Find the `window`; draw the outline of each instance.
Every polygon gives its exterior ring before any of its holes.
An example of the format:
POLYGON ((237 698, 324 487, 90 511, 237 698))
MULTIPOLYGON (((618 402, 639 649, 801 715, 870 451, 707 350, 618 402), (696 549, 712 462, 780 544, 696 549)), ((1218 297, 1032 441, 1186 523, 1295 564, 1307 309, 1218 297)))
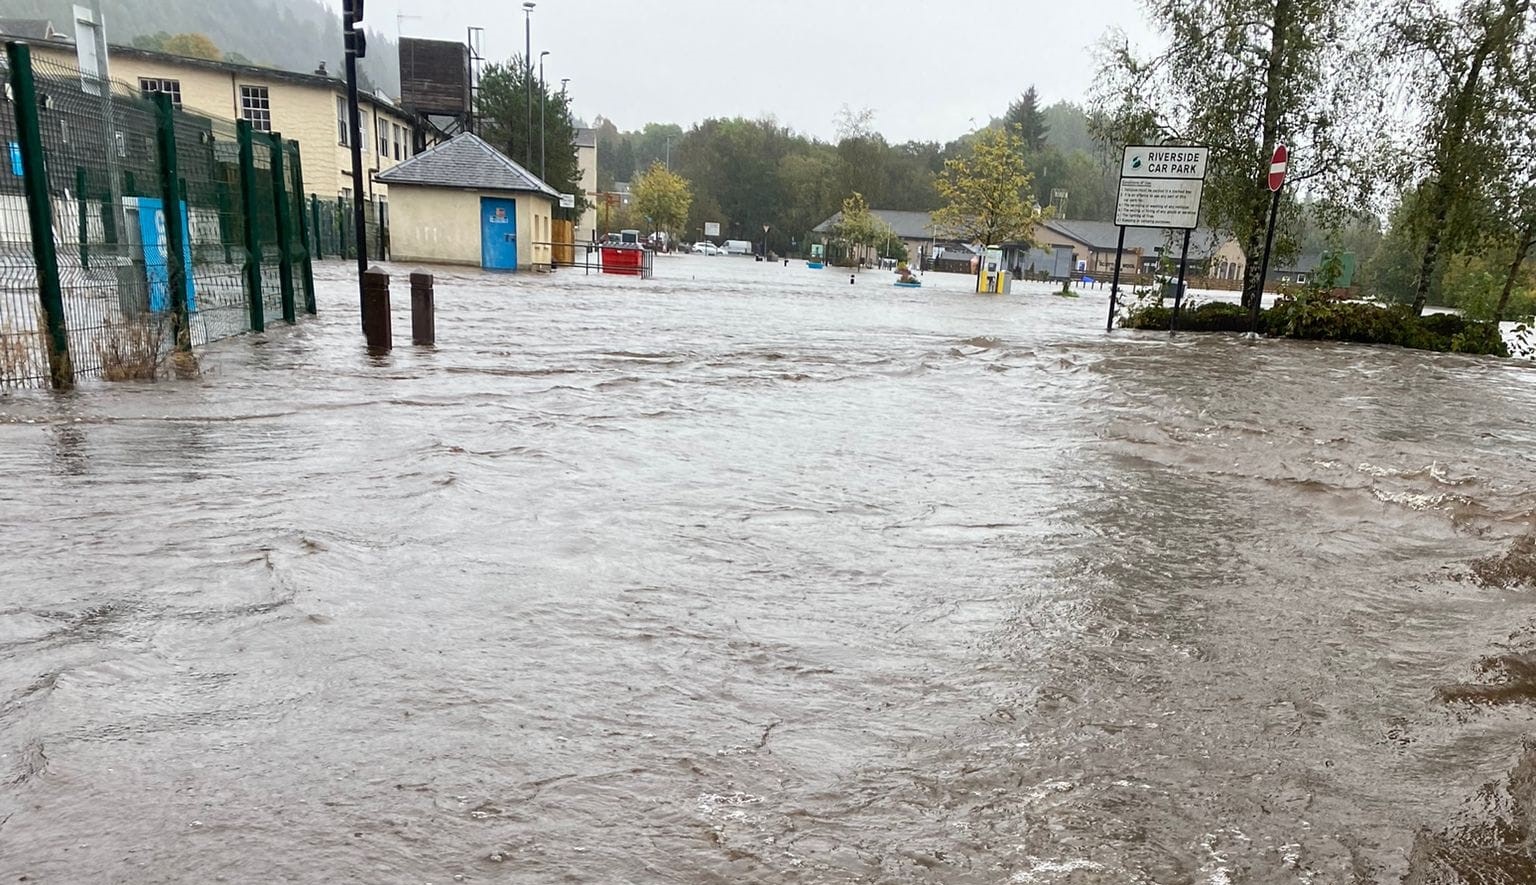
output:
POLYGON ((139 82, 142 95, 147 98, 156 93, 164 93, 170 95, 173 106, 177 108, 182 108, 182 99, 180 83, 178 79, 140 78, 139 82))
POLYGON ((242 118, 251 122, 254 129, 264 132, 271 132, 271 112, 268 88, 263 86, 250 86, 242 85, 240 89, 241 109, 242 118))
POLYGON ((402 145, 403 128, 399 125, 395 124, 392 131, 393 137, 393 153, 394 159, 398 161, 404 159, 402 145))
POLYGON ((362 155, 366 156, 369 152, 369 142, 366 136, 369 126, 368 116, 366 111, 360 109, 358 118, 359 122, 360 151, 362 155))
POLYGON ((337 107, 338 144, 344 147, 350 147, 349 128, 349 111, 346 97, 338 95, 336 99, 337 107))
POLYGON ((380 114, 376 114, 376 125, 378 136, 378 155, 381 160, 390 156, 389 135, 389 131, 390 123, 380 114))

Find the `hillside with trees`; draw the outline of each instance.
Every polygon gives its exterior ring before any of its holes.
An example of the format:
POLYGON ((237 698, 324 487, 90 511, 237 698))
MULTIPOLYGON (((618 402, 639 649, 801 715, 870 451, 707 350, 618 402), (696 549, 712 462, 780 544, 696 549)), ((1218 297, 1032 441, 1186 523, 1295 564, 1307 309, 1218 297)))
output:
MULTIPOLYGON (((210 3, 203 0, 101 0, 110 42, 200 57, 216 53, 220 59, 309 73, 323 60, 331 72, 341 72, 343 39, 339 15, 315 0, 248 0, 238 3, 210 3)), ((398 96, 399 74, 397 43, 371 27, 367 35, 369 50, 359 69, 365 85, 398 96)), ((7 17, 50 19, 60 31, 70 32, 73 0, 7 0, 7 17)))
POLYGON ((844 109, 835 120, 837 138, 830 143, 795 131, 772 119, 710 118, 685 129, 674 123, 651 122, 636 130, 622 130, 611 120, 600 116, 594 121, 599 147, 598 190, 609 191, 659 162, 693 183, 694 197, 683 235, 698 236, 705 221, 720 221, 724 235, 752 239, 761 235, 761 224, 770 224, 770 248, 781 252, 804 240, 811 229, 835 214, 851 194, 858 194, 871 209, 935 211, 946 203, 936 185, 949 162, 969 157, 978 135, 1017 125, 1022 133, 1016 144, 1024 165, 1022 180, 1030 184, 1019 197, 1048 206, 1056 193, 1055 217, 1100 220, 1112 218, 1115 180, 1102 150, 1092 138, 1088 116, 1081 106, 1065 101, 1042 107, 1032 87, 999 117, 978 130, 944 143, 928 141, 889 142, 878 130, 873 112, 844 109))

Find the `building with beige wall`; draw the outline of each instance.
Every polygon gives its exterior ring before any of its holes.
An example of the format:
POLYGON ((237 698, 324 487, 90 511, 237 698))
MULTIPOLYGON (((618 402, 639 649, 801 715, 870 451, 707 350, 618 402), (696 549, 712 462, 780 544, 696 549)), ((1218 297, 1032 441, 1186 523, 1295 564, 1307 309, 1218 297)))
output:
MULTIPOLYGON (((345 84, 322 69, 309 73, 193 58, 115 45, 109 51, 109 72, 113 79, 136 87, 143 93, 168 92, 177 106, 211 118, 229 121, 248 119, 258 131, 280 133, 283 138, 300 142, 305 190, 323 197, 350 196, 353 189, 345 84)), ((374 176, 413 156, 419 128, 409 114, 381 94, 362 94, 360 100, 363 158, 365 169, 364 197, 388 198, 388 186, 374 181, 374 176)), ((74 43, 62 38, 30 41, 34 57, 74 68, 77 64, 74 43)))
POLYGON ((495 271, 549 270, 553 262, 552 215, 559 193, 473 133, 463 133, 380 174, 380 181, 390 186, 392 259, 397 261, 472 265, 495 271))
MULTIPOLYGON (((1120 229, 1113 222, 1049 219, 1038 225, 1032 235, 1037 246, 1046 249, 1061 247, 1071 248, 1086 274, 1107 278, 1113 276, 1120 229)), ((1240 279, 1246 262, 1241 247, 1229 236, 1211 228, 1197 228, 1191 234, 1189 261, 1192 275, 1202 275, 1201 269, 1208 270, 1211 276, 1226 279, 1240 279)), ((1155 271, 1162 255, 1167 255, 1177 262, 1182 244, 1183 231, 1128 227, 1125 231, 1124 246, 1120 261, 1122 273, 1147 273, 1155 271)))

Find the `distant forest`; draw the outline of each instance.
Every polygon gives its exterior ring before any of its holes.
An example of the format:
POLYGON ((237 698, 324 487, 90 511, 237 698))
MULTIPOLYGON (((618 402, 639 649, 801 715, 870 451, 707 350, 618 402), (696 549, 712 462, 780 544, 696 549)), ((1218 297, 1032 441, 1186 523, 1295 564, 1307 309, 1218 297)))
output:
MULTIPOLYGON (((155 47, 167 36, 196 33, 207 37, 227 60, 305 72, 313 71, 323 59, 329 71, 341 73, 343 37, 339 15, 315 0, 243 0, 233 3, 199 0, 101 0, 110 43, 155 47)), ((359 68, 365 85, 396 97, 400 91, 397 43, 371 28, 367 36, 369 51, 359 68)), ((58 30, 71 32, 73 0, 6 0, 7 17, 50 19, 58 30)))
MULTIPOLYGON (((837 121, 837 141, 825 142, 790 129, 771 119, 709 119, 686 128, 674 123, 648 123, 638 130, 621 131, 612 120, 599 116, 594 121, 598 144, 598 188, 605 192, 632 180, 657 162, 666 165, 689 181, 694 193, 685 232, 695 237, 705 221, 720 222, 725 233, 746 235, 763 223, 771 224, 770 247, 782 251, 834 213, 849 194, 857 191, 874 209, 932 211, 943 204, 933 182, 947 160, 967 155, 976 132, 963 134, 948 142, 927 141, 889 142, 875 127, 872 112, 844 110, 837 121)), ((1045 107, 1032 87, 986 127, 1014 126, 1025 138, 1025 165, 1031 177, 1029 198, 1053 207, 1055 218, 1108 221, 1113 215, 1118 166, 1109 163, 1102 148, 1090 134, 1090 117, 1080 105, 1062 100, 1045 107)), ((618 226, 643 227, 638 219, 620 219, 618 226)))

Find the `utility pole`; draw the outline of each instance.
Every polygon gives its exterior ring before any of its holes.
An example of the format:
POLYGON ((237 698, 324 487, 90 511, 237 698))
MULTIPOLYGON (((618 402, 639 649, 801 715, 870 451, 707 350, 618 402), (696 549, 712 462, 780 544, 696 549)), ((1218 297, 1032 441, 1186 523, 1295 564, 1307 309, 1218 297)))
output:
POLYGON ((363 192, 362 134, 360 120, 357 74, 357 60, 366 56, 366 41, 364 33, 356 27, 363 21, 364 0, 343 0, 346 87, 349 119, 353 194, 353 221, 356 244, 360 309, 360 317, 366 294, 364 280, 367 267, 367 244, 365 215, 362 202, 363 192))
POLYGON ((533 73, 531 51, 531 13, 537 4, 531 0, 526 0, 522 5, 525 11, 525 57, 526 109, 525 134, 525 168, 532 168, 532 77, 533 73))
POLYGON ((544 58, 551 52, 542 50, 539 59, 539 93, 540 115, 540 181, 547 181, 546 146, 546 115, 547 97, 544 72, 544 58))

